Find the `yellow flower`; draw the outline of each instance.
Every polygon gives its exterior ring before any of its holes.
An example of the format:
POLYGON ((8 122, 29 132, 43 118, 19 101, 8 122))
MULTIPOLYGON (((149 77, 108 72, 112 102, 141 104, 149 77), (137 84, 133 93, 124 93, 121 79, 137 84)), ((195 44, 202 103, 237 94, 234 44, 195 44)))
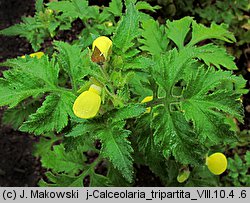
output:
MULTIPOLYGON (((145 103, 149 102, 153 100, 153 96, 148 96, 144 98, 141 102, 141 103, 145 103)), ((150 113, 151 111, 151 107, 147 107, 146 109, 146 113, 150 113)))
POLYGON ((97 62, 103 62, 107 60, 110 53, 111 52, 112 42, 108 37, 104 36, 99 36, 101 37, 96 38, 93 43, 92 46, 92 50, 93 52, 92 57, 92 61, 97 62))
POLYGON ((47 15, 53 14, 53 10, 49 9, 46 9, 45 12, 45 14, 49 14, 47 15))
POLYGON ((99 110, 101 103, 101 99, 100 95, 101 91, 101 87, 95 85, 91 85, 91 86, 88 91, 85 91, 78 96, 74 103, 73 107, 73 111, 76 116, 80 118, 87 119, 95 117, 99 110))
POLYGON ((153 96, 148 96, 144 98, 141 102, 141 103, 145 103, 149 102, 153 100, 153 96))
POLYGON ((216 152, 218 153, 215 153, 206 158, 206 164, 208 168, 213 174, 218 175, 222 174, 227 168, 227 159, 225 155, 221 153, 216 152))
MULTIPOLYGON (((37 57, 39 59, 45 54, 42 52, 35 52, 37 53, 33 53, 29 55, 29 56, 33 58, 33 57, 37 57)), ((25 55, 24 55, 22 56, 21 57, 21 58, 25 58, 25 55)))
POLYGON ((114 24, 110 21, 108 21, 103 24, 108 27, 112 27, 113 25, 114 24))

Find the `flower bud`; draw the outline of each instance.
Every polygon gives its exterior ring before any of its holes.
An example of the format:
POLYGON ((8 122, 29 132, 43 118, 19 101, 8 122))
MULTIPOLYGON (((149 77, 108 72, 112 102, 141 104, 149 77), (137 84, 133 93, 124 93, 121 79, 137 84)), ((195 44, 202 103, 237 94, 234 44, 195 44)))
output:
POLYGON ((112 27, 113 25, 114 24, 110 21, 108 21, 103 24, 107 27, 112 27))
POLYGON ((227 159, 225 155, 221 153, 215 153, 206 158, 206 164, 208 168, 213 174, 218 175, 222 174, 227 168, 227 159))
MULTIPOLYGON (((29 55, 29 56, 33 58, 33 57, 37 57, 37 59, 40 59, 44 54, 44 52, 35 52, 37 53, 33 53, 29 55)), ((27 56, 24 55, 22 56, 21 57, 21 58, 25 58, 27 56)))
MULTIPOLYGON (((153 96, 148 96, 144 98, 141 102, 141 103, 145 103, 149 102, 153 100, 153 96)), ((147 107, 146 110, 145 114, 146 113, 150 113, 151 111, 151 107, 147 107)))
POLYGON ((112 43, 112 42, 108 37, 104 36, 99 36, 101 37, 96 38, 93 43, 92 46, 92 52, 93 50, 92 56, 91 58, 93 62, 97 62, 98 63, 102 62, 107 61, 109 55, 111 51, 112 43))
POLYGON ((177 180, 179 183, 183 183, 184 182, 189 178, 190 172, 189 170, 185 170, 181 172, 180 172, 177 177, 177 180))
POLYGON ((53 14, 53 10, 50 9, 46 9, 45 12, 45 14, 49 15, 53 14))

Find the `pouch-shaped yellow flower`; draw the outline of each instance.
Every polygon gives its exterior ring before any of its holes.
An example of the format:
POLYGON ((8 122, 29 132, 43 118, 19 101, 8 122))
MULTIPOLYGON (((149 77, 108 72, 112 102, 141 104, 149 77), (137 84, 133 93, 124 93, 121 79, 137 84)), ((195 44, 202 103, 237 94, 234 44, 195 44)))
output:
POLYGON ((76 116, 80 118, 86 119, 93 118, 98 113, 101 103, 101 99, 100 95, 95 92, 91 91, 88 90, 80 94, 75 101, 73 107, 73 111, 76 116))
MULTIPOLYGON (((141 102, 141 103, 145 103, 149 102, 153 100, 153 96, 148 96, 144 98, 141 102)), ((146 113, 150 113, 151 111, 151 107, 147 107, 146 109, 146 113)))
POLYGON ((218 175, 222 174, 227 168, 227 160, 226 156, 222 153, 216 152, 218 153, 215 153, 206 158, 206 164, 208 168, 213 174, 218 175))
POLYGON ((107 60, 109 53, 110 55, 112 44, 112 42, 108 37, 104 36, 99 36, 101 37, 96 38, 93 43, 92 46, 92 50, 93 52, 92 57, 92 61, 97 62, 103 62, 107 60))
MULTIPOLYGON (((44 54, 44 52, 35 52, 37 53, 33 53, 29 55, 29 56, 33 58, 33 57, 37 57, 39 60, 44 54)), ((24 56, 21 56, 21 58, 25 58, 25 54, 24 56)))

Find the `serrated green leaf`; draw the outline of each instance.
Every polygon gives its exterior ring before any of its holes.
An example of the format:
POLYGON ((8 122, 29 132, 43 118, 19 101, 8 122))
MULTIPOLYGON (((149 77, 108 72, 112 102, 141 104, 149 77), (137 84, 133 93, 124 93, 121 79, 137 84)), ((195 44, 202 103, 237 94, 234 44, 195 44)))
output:
POLYGON ((186 47, 179 51, 179 52, 175 49, 165 53, 166 54, 162 55, 160 59, 155 60, 155 63, 153 67, 152 65, 152 72, 156 82, 157 83, 164 88, 167 93, 167 95, 171 95, 171 92, 173 87, 178 80, 180 80, 185 73, 185 69, 187 69, 194 61, 192 60, 193 56, 193 53, 192 48, 186 48, 186 47))
POLYGON ((68 18, 69 17, 75 19, 79 17, 80 19, 84 19, 88 18, 91 13, 89 12, 88 1, 86 0, 72 0, 68 1, 57 1, 51 2, 47 4, 48 8, 49 8, 58 12, 62 12, 62 17, 68 18))
POLYGON ((122 0, 113 0, 109 3, 109 7, 106 9, 113 14, 115 15, 113 16, 122 16, 122 11, 123 5, 122 0))
POLYGON ((51 22, 50 23, 48 26, 49 27, 47 27, 51 37, 54 37, 56 34, 56 29, 60 26, 60 22, 58 20, 57 22, 55 21, 51 22))
POLYGON ((78 85, 81 79, 89 73, 90 68, 90 64, 87 59, 89 58, 87 50, 83 52, 82 51, 80 47, 80 46, 75 45, 71 45, 67 43, 59 41, 57 41, 53 43, 55 44, 56 48, 59 52, 58 56, 57 54, 58 61, 60 65, 68 74, 70 78, 72 86, 74 90, 78 89, 78 85))
MULTIPOLYGON (((196 47, 185 47, 179 51, 175 49, 172 50, 161 56, 160 60, 155 60, 155 64, 153 65, 152 66, 153 77, 155 78, 156 83, 160 84, 166 91, 167 95, 172 93, 173 87, 182 77, 186 77, 189 76, 189 72, 195 70, 195 60, 193 60, 199 56, 200 56, 200 52, 196 53, 197 52, 196 47)), ((237 82, 236 83, 238 88, 238 86, 242 88, 242 84, 237 82)), ((215 57, 214 62, 214 63, 218 62, 215 57)), ((221 63, 219 62, 220 64, 224 64, 223 62, 221 63)), ((240 81, 240 78, 236 79, 240 81)), ((207 56, 204 56, 204 60, 205 58, 207 56)), ((241 91, 243 90, 238 90, 241 91)))
POLYGON ((250 166, 250 151, 247 151, 245 156, 246 164, 249 168, 250 166))
POLYGON ((38 59, 36 58, 38 57, 33 57, 33 58, 27 55, 26 54, 24 59, 19 57, 14 59, 9 59, 5 62, 4 62, 0 65, 7 66, 13 68, 13 69, 9 71, 5 71, 8 76, 8 72, 14 72, 16 69, 21 72, 22 70, 25 74, 25 72, 30 73, 30 75, 36 78, 45 82, 49 85, 54 86, 57 82, 57 80, 59 69, 54 60, 49 60, 47 56, 42 56, 42 58, 38 59))
POLYGON ((38 51, 40 49, 41 45, 40 45, 44 40, 44 38, 48 37, 48 34, 46 25, 42 22, 40 21, 39 16, 40 15, 35 15, 35 17, 23 17, 22 20, 23 22, 20 23, 9 27, 5 29, 0 31, 0 34, 3 35, 10 36, 14 36, 18 35, 22 37, 24 37, 31 43, 32 47, 35 51, 38 51))
POLYGON ((196 48, 195 52, 197 53, 194 55, 198 58, 203 60, 208 66, 213 65, 217 67, 219 69, 221 65, 222 66, 230 70, 236 70, 238 69, 235 63, 234 62, 234 57, 230 55, 227 54, 225 49, 219 47, 212 44, 207 44, 207 45, 199 47, 196 48))
POLYGON ((27 104, 25 103, 19 105, 14 108, 9 109, 5 110, 3 115, 2 120, 3 124, 7 125, 11 125, 12 128, 16 130, 21 126, 23 122, 27 120, 28 116, 36 111, 36 110, 40 105, 40 103, 38 102, 32 102, 27 104))
POLYGON ((186 164, 193 164, 195 165, 203 163, 202 157, 204 157, 206 152, 204 148, 198 141, 198 137, 193 131, 191 127, 187 121, 186 123, 184 116, 179 112, 174 112, 170 113, 164 106, 160 105, 152 109, 155 116, 154 116, 151 123, 151 127, 154 131, 154 140, 156 144, 160 145, 164 155, 167 158, 172 154, 179 163, 186 164))
POLYGON ((90 185, 88 186, 93 187, 106 187, 110 186, 109 181, 110 180, 106 177, 102 175, 94 173, 91 173, 90 178, 90 185))
POLYGON ((131 60, 127 60, 123 67, 123 69, 129 70, 128 69, 134 70, 139 69, 140 69, 146 72, 147 72, 152 65, 153 65, 153 61, 149 58, 144 57, 142 56, 138 56, 138 57, 130 59, 131 60))
POLYGON ((242 186, 250 186, 250 176, 248 175, 248 171, 249 167, 247 158, 248 154, 248 151, 245 156, 244 155, 245 160, 244 162, 243 157, 240 157, 236 152, 234 155, 233 160, 232 158, 228 158, 228 168, 227 166, 228 172, 227 181, 229 181, 231 185, 239 187, 242 186))
POLYGON ((103 175, 97 174, 91 169, 88 169, 81 174, 77 176, 75 176, 64 174, 59 174, 55 173, 47 172, 45 174, 49 181, 53 183, 48 183, 43 180, 43 179, 39 181, 38 185, 41 187, 83 187, 84 179, 88 174, 90 177, 90 187, 105 187, 109 186, 109 179, 103 175))
POLYGON ((15 107, 19 103, 25 99, 31 96, 36 96, 40 93, 46 91, 46 89, 40 86, 39 81, 30 80, 26 80, 28 79, 22 75, 19 75, 16 71, 15 74, 8 73, 7 79, 11 79, 12 81, 16 78, 20 79, 19 80, 11 83, 6 80, 1 78, 0 81, 0 106, 10 105, 9 106, 10 108, 15 107), (18 91, 19 92, 15 91, 15 86, 20 84, 19 88, 17 89, 18 91))
POLYGON ((116 125, 109 126, 97 132, 97 137, 101 140, 102 144, 101 155, 104 157, 109 159, 115 168, 117 168, 123 176, 127 181, 132 182, 133 178, 133 165, 132 161, 133 161, 131 154, 133 152, 133 148, 131 147, 131 143, 127 140, 128 135, 129 137, 130 131, 122 129, 122 128, 124 124, 120 125, 114 124, 116 125))
POLYGON ((201 24, 197 24, 194 20, 192 23, 192 38, 188 45, 188 46, 192 46, 203 40, 208 39, 219 39, 229 43, 235 42, 236 40, 233 34, 223 27, 223 25, 218 25, 214 23, 212 23, 210 28, 208 28, 201 24))
POLYGON ((24 32, 24 30, 22 24, 16 24, 14 25, 9 27, 2 30, 0 30, 0 35, 10 36, 14 36, 19 35, 24 32))
POLYGON ((242 169, 243 163, 241 159, 238 154, 235 154, 233 159, 231 158, 228 159, 229 168, 228 166, 228 168, 233 172, 240 173, 238 172, 242 169))
POLYGON ((134 4, 138 1, 136 0, 125 0, 125 3, 126 7, 127 7, 132 4, 134 4))
POLYGON ((165 159, 159 146, 155 144, 153 134, 150 129, 150 126, 148 126, 148 117, 145 121, 146 117, 143 121, 141 119, 139 125, 136 126, 136 131, 140 132, 136 137, 136 143, 138 146, 138 150, 142 153, 145 160, 146 165, 148 165, 151 171, 157 176, 161 178, 161 180, 167 183, 169 174, 167 170, 166 159, 165 159))
POLYGON ((54 174, 50 172, 46 172, 45 174, 49 181, 53 183, 48 183, 41 179, 38 184, 41 187, 83 187, 83 178, 85 178, 81 175, 77 176, 73 176, 64 174, 54 174))
POLYGON ((156 10, 162 8, 160 6, 156 5, 157 6, 152 6, 148 3, 143 1, 140 1, 136 3, 136 9, 139 10, 148 10, 154 12, 156 12, 156 10))
POLYGON ((70 174, 68 175, 73 175, 78 173, 80 169, 81 170, 84 169, 84 163, 86 160, 86 158, 80 151, 76 150, 68 152, 65 152, 65 148, 61 143, 61 145, 57 145, 53 147, 53 151, 46 151, 48 152, 42 155, 41 160, 42 166, 52 170, 53 171, 58 173, 63 172, 70 174))
POLYGON ((85 123, 78 124, 72 128, 72 130, 68 133, 65 134, 66 137, 76 137, 84 135, 89 132, 93 132, 96 128, 97 130, 96 123, 85 122, 85 123))
POLYGON ((142 22, 142 26, 143 30, 141 34, 143 38, 138 41, 144 45, 140 46, 140 49, 144 51, 147 51, 154 56, 159 56, 166 51, 167 47, 169 42, 166 35, 165 30, 163 26, 160 26, 158 22, 151 19, 150 20, 144 21, 142 22))
POLYGON ((184 47, 184 43, 186 38, 187 33, 190 31, 190 26, 192 22, 193 21, 191 17, 185 17, 179 20, 172 21, 172 22, 168 20, 166 23, 167 27, 167 34, 168 38, 172 40, 177 46, 180 50, 181 49, 184 47))
MULTIPOLYGON (((197 49, 203 49, 200 47, 183 46, 178 52, 176 48, 170 51, 161 56, 160 60, 155 60, 155 64, 152 68, 152 75, 156 83, 162 88, 161 92, 158 92, 159 96, 164 98, 159 99, 161 104, 157 107, 153 121, 152 126, 155 131, 155 142, 160 144, 164 148, 168 148, 169 150, 165 150, 166 157, 172 153, 178 161, 182 159, 188 160, 195 165, 195 159, 192 159, 195 155, 188 154, 189 149, 187 148, 183 154, 174 154, 169 144, 172 141, 171 146, 182 146, 185 150, 185 144, 181 142, 183 136, 187 136, 181 133, 176 126, 178 122, 176 118, 182 122, 187 123, 182 125, 187 127, 186 130, 193 131, 193 126, 197 130, 196 126, 196 122, 199 122, 200 129, 202 129, 205 133, 207 131, 205 139, 200 131, 191 133, 189 136, 193 136, 192 141, 193 143, 189 143, 190 146, 197 146, 196 158, 198 159, 200 154, 204 153, 204 148, 209 143, 201 144, 205 142, 206 136, 210 136, 214 139, 220 137, 220 141, 229 142, 233 137, 233 133, 229 131, 229 126, 225 125, 225 117, 227 114, 242 120, 242 107, 239 101, 239 97, 241 93, 240 89, 233 87, 239 87, 243 88, 241 78, 236 76, 232 76, 230 72, 224 73, 220 71, 209 79, 204 72, 199 75, 200 81, 206 85, 204 87, 196 81, 191 81, 192 75, 197 73, 197 63, 194 59, 198 57, 199 53, 196 53, 197 49), (185 94, 184 94, 182 99, 182 92, 178 95, 174 95, 174 88, 176 88, 181 84, 180 88, 186 87, 187 91, 190 85, 197 89, 203 88, 203 92, 206 102, 202 102, 202 98, 198 98, 196 103, 183 109, 182 104, 189 101, 185 94), (184 122, 185 117, 183 115, 187 115, 187 112, 191 114, 191 112, 195 112, 184 122), (179 113, 179 116, 175 118, 173 116, 179 113), (156 120, 159 112, 160 117, 156 120), (229 82, 232 84, 223 85, 229 82), (162 115, 164 111, 166 115, 162 115), (216 130, 220 130, 219 134, 216 130), (218 103, 215 102, 217 98, 218 103), (177 109, 172 110, 173 107, 177 109), (193 123, 189 121, 195 121, 193 123)), ((229 62, 218 62, 217 58, 215 58, 213 63, 217 65, 224 65, 229 62)), ((203 59, 209 61, 207 57, 203 59)), ((218 139, 212 141, 214 142, 218 141, 218 139)), ((187 27, 191 24, 187 23, 187 27)), ((181 39, 184 40, 183 36, 181 39)))
POLYGON ((125 57, 124 55, 125 59, 129 59, 135 56, 139 53, 141 52, 137 49, 129 49, 131 50, 127 51, 125 57))
POLYGON ((78 149, 77 150, 84 152, 90 151, 97 152, 99 151, 96 149, 94 144, 95 140, 90 135, 86 134, 84 136, 72 137, 67 137, 63 140, 63 144, 65 148, 65 151, 68 152, 78 149))
POLYGON ((150 95, 153 95, 152 90, 150 88, 148 74, 143 72, 136 72, 134 76, 129 82, 129 84, 131 88, 135 94, 140 95, 142 96, 140 101, 142 101, 142 99, 150 95))
POLYGON ((107 176, 111 185, 111 186, 116 187, 128 187, 132 185, 123 177, 119 171, 120 170, 115 169, 111 164, 109 167, 109 170, 107 176))
POLYGON ((242 117, 243 113, 241 104, 239 100, 239 95, 229 90, 223 90, 216 88, 225 81, 231 81, 232 83, 237 81, 237 76, 232 76, 230 72, 222 71, 216 71, 212 69, 204 70, 204 68, 199 68, 197 72, 192 76, 188 82, 187 86, 184 90, 183 95, 183 102, 181 102, 182 109, 187 120, 193 120, 195 128, 201 138, 202 142, 205 142, 208 137, 213 143, 217 143, 224 140, 228 137, 229 138, 233 138, 234 133, 229 130, 229 126, 224 124, 224 119, 227 114, 233 116, 242 122, 242 117))
POLYGON ((141 116, 144 112, 145 114, 146 109, 143 105, 139 104, 131 104, 127 106, 119 109, 111 114, 110 116, 110 120, 112 120, 112 122, 116 122, 121 121, 126 119, 135 118, 141 116))
POLYGON ((52 94, 48 96, 47 96, 42 106, 38 109, 36 113, 30 115, 28 120, 20 127, 20 130, 23 131, 33 133, 37 135, 48 132, 53 131, 60 132, 68 123, 68 117, 73 115, 72 108, 75 97, 73 94, 62 94, 60 95, 52 94))
POLYGON ((122 53, 124 53, 128 51, 134 44, 133 40, 137 37, 139 36, 139 16, 138 12, 133 4, 130 4, 127 8, 126 15, 122 17, 122 19, 120 23, 117 28, 116 33, 114 36, 113 41, 114 46, 121 50, 122 53))
POLYGON ((141 12, 139 12, 139 18, 140 22, 152 20, 153 20, 155 19, 151 16, 145 13, 141 12))
POLYGON ((35 4, 36 12, 39 12, 44 10, 43 0, 36 0, 35 4))
POLYGON ((185 40, 190 29, 191 31, 190 26, 192 22, 192 37, 190 41, 186 46, 193 46, 199 42, 208 39, 217 39, 225 41, 231 43, 236 41, 236 40, 233 34, 226 29, 225 29, 223 25, 218 25, 214 23, 212 23, 210 27, 205 27, 204 25, 196 23, 192 18, 188 16, 183 18, 179 20, 172 21, 167 21, 167 33, 169 38, 176 44, 179 49, 182 49, 185 44, 185 40))
POLYGON ((34 144, 34 148, 33 155, 36 157, 41 157, 49 151, 51 150, 53 143, 54 143, 62 138, 58 137, 56 137, 56 136, 52 134, 51 136, 47 137, 47 134, 46 137, 40 137, 39 142, 34 144))
POLYGON ((10 70, 3 72, 4 78, 0 79, 0 106, 8 105, 11 107, 15 107, 18 103, 27 98, 32 96, 35 97, 41 93, 49 92, 54 91, 58 91, 56 86, 58 81, 58 75, 59 69, 53 60, 49 61, 47 57, 43 57, 39 59, 35 58, 30 58, 26 61, 27 60, 19 58, 17 59, 9 60, 3 64, 15 68, 10 70))
POLYGON ((198 166, 194 168, 190 175, 190 176, 187 181, 185 185, 185 187, 218 187, 219 185, 219 176, 216 176, 209 171, 207 167, 203 165, 204 166, 198 166))

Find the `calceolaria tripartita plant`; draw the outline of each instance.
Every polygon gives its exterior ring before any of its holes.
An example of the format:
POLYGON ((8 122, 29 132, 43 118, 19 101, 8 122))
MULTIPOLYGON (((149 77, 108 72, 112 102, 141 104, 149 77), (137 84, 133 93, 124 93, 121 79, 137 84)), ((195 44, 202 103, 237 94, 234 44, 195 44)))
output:
MULTIPOLYGON (((226 170, 228 159, 219 151, 213 151, 214 146, 225 145, 236 140, 236 136, 230 125, 234 119, 242 123, 243 113, 240 97, 245 91, 245 81, 242 77, 231 74, 233 70, 237 69, 232 56, 228 55, 225 49, 212 43, 214 39, 231 43, 235 42, 235 36, 221 25, 213 24, 209 27, 199 24, 191 17, 186 17, 172 21, 167 20, 166 24, 161 25, 142 10, 154 10, 158 8, 141 1, 126 0, 124 6, 121 0, 113 0, 108 7, 103 8, 88 6, 87 0, 73 0, 66 2, 72 7, 77 3, 82 6, 78 14, 85 23, 91 13, 94 24, 90 24, 83 31, 78 40, 71 44, 59 41, 53 41, 54 53, 50 55, 44 54, 34 57, 28 55, 8 60, 2 64, 11 68, 3 72, 3 76, 0 81, 0 106, 9 106, 4 117, 6 122, 11 123, 22 131, 35 134, 40 140, 35 147, 34 155, 40 157, 42 166, 47 169, 47 180, 40 180, 39 186, 83 186, 84 180, 89 179, 89 186, 132 186, 136 175, 135 165, 146 165, 162 182, 165 186, 193 185, 204 186, 215 185, 216 178, 226 170), (107 168, 106 172, 99 174, 95 169, 101 166, 107 168), (89 154, 95 154, 96 158, 90 161, 89 154), (21 115, 23 119, 13 119, 21 115), (121 19, 117 23, 114 17, 121 19)), ((71 13, 62 8, 63 1, 47 4, 53 14, 66 17, 71 13)))

